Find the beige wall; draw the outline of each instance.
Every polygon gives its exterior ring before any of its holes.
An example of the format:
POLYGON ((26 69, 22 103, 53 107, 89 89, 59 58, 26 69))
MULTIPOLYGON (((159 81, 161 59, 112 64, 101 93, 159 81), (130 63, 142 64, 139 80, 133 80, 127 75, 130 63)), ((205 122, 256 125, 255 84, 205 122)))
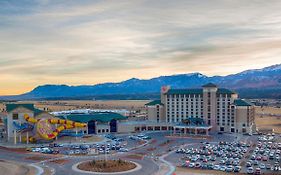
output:
POLYGON ((239 133, 240 132, 248 132, 246 133, 252 132, 252 128, 255 128, 255 124, 254 120, 255 116, 254 112, 254 108, 253 106, 247 107, 249 106, 240 106, 236 107, 236 125, 239 133))
POLYGON ((134 132, 135 131, 135 127, 138 125, 132 125, 124 123, 120 123, 122 122, 118 123, 118 128, 117 132, 120 133, 127 133, 134 132))
POLYGON ((164 108, 162 105, 157 105, 153 106, 147 106, 147 111, 148 119, 149 121, 153 121, 164 122, 165 121, 164 108), (159 113, 158 117, 157 114, 157 113, 159 113))
POLYGON ((216 97, 217 88, 213 87, 206 87, 208 88, 203 88, 203 107, 204 105, 203 113, 204 119, 206 123, 212 125, 212 130, 217 130, 217 116, 216 118, 217 110, 217 95, 216 97), (210 93, 210 97, 208 97, 208 93, 210 93), (208 108, 210 108, 210 111, 208 111, 208 108), (210 105, 209 103, 210 101, 210 105))
POLYGON ((97 124, 96 127, 96 133, 99 134, 106 133, 110 133, 110 125, 108 124, 109 125, 105 124, 97 124), (100 129, 100 133, 99 131, 100 129))
POLYGON ((24 115, 27 114, 31 117, 33 117, 34 116, 33 111, 27 109, 22 107, 19 107, 9 113, 8 114, 7 118, 8 132, 7 131, 8 136, 8 140, 13 137, 13 130, 15 129, 13 123, 15 121, 19 123, 24 123, 26 122, 24 118, 24 115), (14 112, 16 114, 18 114, 18 120, 13 120, 13 116, 14 112))

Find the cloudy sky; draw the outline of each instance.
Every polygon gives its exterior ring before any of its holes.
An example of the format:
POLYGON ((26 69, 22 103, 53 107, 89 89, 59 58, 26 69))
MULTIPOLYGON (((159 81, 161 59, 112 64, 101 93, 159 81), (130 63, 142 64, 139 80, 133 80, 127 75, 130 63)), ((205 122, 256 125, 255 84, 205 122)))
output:
POLYGON ((125 0, 78 0, 0 0, 0 95, 24 93, 41 84, 66 84, 73 85, 120 81, 135 77, 145 79, 162 75, 196 72, 200 72, 207 75, 225 75, 239 72, 247 69, 260 68, 281 62, 281 0, 253 0, 249 1, 241 0, 125 0))

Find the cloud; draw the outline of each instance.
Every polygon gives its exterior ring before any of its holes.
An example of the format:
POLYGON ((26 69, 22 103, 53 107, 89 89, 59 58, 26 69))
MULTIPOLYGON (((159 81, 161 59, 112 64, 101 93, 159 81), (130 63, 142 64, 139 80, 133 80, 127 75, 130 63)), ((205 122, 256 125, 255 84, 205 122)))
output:
POLYGON ((0 81, 6 82, 5 89, 9 88, 13 92, 19 92, 18 88, 24 91, 33 86, 46 83, 92 84, 109 81, 114 82, 133 77, 146 78, 177 73, 200 72, 210 75, 223 75, 237 72, 251 68, 256 68, 279 63, 281 33, 281 2, 276 0, 266 1, 259 0, 247 1, 240 0, 234 1, 223 0, 205 1, 179 0, 175 1, 165 0, 155 1, 139 0, 103 1, 97 0, 71 1, 67 0, 57 1, 52 0, 30 1, 5 0, 0 2, 0 70, 1 76, 0 81), (24 84, 20 87, 14 87, 15 82, 24 84))

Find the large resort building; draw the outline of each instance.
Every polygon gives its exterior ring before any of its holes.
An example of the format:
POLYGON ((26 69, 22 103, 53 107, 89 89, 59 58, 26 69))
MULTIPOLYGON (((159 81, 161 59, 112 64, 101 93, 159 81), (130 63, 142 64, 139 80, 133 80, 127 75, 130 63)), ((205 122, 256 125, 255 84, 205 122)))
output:
POLYGON ((213 131, 239 133, 250 133, 255 130, 254 113, 254 106, 250 103, 244 100, 238 98, 238 94, 228 89, 222 88, 218 88, 215 84, 209 83, 198 89, 172 89, 168 86, 161 87, 161 100, 156 100, 146 104, 148 113, 148 120, 153 122, 173 124, 175 128, 185 133, 190 132, 197 134, 201 130, 208 134, 209 131, 213 131))
POLYGON ((209 135, 210 131, 217 132, 248 133, 256 132, 255 121, 254 106, 250 103, 242 99, 238 99, 238 94, 228 89, 217 87, 215 84, 209 83, 198 89, 172 89, 168 86, 161 87, 161 99, 150 102, 145 105, 147 112, 147 120, 130 119, 120 114, 111 112, 75 113, 59 115, 54 115, 44 111, 35 108, 33 104, 6 104, 6 115, 4 119, 6 137, 8 141, 21 142, 25 140, 28 144, 29 140, 24 138, 33 138, 39 140, 44 136, 36 134, 41 125, 45 123, 55 124, 48 129, 41 127, 42 131, 51 131, 51 135, 56 132, 59 132, 57 138, 61 136, 65 136, 80 137, 85 135, 94 134, 123 133, 129 133, 145 131, 168 131, 173 135, 209 135), (60 132, 58 128, 66 129, 60 132), (68 129, 69 125, 74 127, 68 129), (30 118, 33 118, 33 124, 30 118), (34 135, 34 137, 29 136, 34 135))

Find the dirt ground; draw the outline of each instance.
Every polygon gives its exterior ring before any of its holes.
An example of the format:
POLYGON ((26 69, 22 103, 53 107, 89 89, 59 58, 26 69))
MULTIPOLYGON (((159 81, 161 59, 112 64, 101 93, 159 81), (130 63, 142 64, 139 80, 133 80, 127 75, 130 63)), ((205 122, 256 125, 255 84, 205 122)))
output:
POLYGON ((256 114, 272 115, 281 115, 281 108, 269 107, 256 107, 255 110, 256 114))
MULTIPOLYGON (((57 111, 66 110, 81 109, 85 108, 96 109, 121 109, 134 110, 143 109, 145 104, 151 101, 149 100, 101 100, 93 101, 87 100, 89 101, 83 100, 71 100, 67 101, 23 101, 19 103, 34 103, 37 108, 44 109, 44 108, 49 110, 50 111, 57 111)), ((4 107, 0 105, 0 109, 4 107)))
POLYGON ((281 110, 280 108, 266 107, 260 108, 262 107, 256 107, 256 122, 257 128, 264 130, 268 130, 273 128, 275 133, 281 133, 281 110))
POLYGON ((281 117, 276 117, 266 116, 262 117, 258 116, 257 118, 256 116, 256 122, 257 128, 264 129, 264 130, 268 130, 273 128, 275 133, 281 133, 281 117))
POLYGON ((91 162, 85 162, 78 165, 78 168, 85 171, 102 172, 119 172, 124 171, 131 170, 137 167, 136 166, 134 163, 133 163, 121 160, 120 159, 120 163, 118 160, 107 160, 105 164, 103 160, 98 160, 93 163, 91 162))
POLYGON ((31 175, 35 174, 36 170, 34 168, 30 167, 15 163, 16 162, 9 162, 0 160, 0 175, 31 175))

